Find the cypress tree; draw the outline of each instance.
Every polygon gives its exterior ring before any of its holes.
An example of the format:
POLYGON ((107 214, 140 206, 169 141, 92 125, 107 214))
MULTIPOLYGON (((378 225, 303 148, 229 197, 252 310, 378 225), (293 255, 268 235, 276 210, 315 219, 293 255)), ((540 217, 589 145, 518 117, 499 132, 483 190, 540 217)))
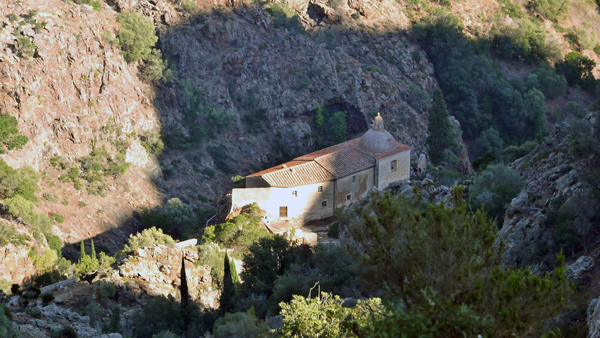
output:
POLYGON ((431 109, 429 111, 429 135, 426 142, 429 148, 429 156, 432 163, 436 165, 442 162, 444 150, 449 149, 453 151, 456 151, 458 147, 455 131, 449 119, 449 114, 444 101, 443 93, 440 88, 436 88, 433 93, 433 100, 431 109))
POLYGON ((95 248, 93 240, 91 240, 91 256, 93 260, 96 259, 97 259, 95 248))
POLYGON ((180 287, 181 297, 181 308, 183 320, 183 331, 187 331, 189 324, 190 324, 191 316, 189 304, 189 291, 187 281, 187 277, 185 267, 185 260, 182 256, 181 277, 181 283, 180 287))
POLYGON ((224 271, 223 288, 220 299, 220 313, 224 314, 231 311, 233 307, 233 299, 235 292, 234 284, 233 283, 230 262, 227 254, 225 254, 224 261, 224 271))
POLYGON ((80 246, 81 246, 80 251, 80 261, 84 260, 83 259, 86 255, 84 243, 83 241, 79 242, 81 243, 80 246))

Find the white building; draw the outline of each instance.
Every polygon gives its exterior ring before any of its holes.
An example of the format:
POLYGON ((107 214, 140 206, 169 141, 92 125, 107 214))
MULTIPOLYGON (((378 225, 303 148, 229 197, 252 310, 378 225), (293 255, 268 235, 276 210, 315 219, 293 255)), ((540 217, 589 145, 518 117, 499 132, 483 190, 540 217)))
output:
POLYGON ((246 188, 232 189, 232 211, 254 202, 265 212, 268 219, 286 221, 296 224, 302 224, 306 221, 325 218, 333 215, 335 208, 364 197, 373 186, 382 189, 392 182, 410 178, 410 146, 397 142, 389 132, 385 130, 383 120, 378 114, 369 130, 361 137, 298 157, 289 162, 246 176, 246 188))

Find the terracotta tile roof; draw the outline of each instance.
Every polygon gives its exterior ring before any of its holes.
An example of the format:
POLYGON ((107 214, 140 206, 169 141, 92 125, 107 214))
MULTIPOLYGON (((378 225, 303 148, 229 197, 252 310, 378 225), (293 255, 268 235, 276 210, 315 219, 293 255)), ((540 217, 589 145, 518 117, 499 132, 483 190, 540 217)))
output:
POLYGON ((335 179, 335 176, 317 163, 313 161, 290 161, 293 162, 300 162, 302 163, 286 168, 278 167, 277 170, 262 174, 261 175, 264 180, 271 186, 276 187, 282 187, 299 186, 314 183, 327 181, 335 179))
POLYGON ((298 157, 293 160, 277 166, 252 174, 246 177, 252 177, 261 176, 270 186, 277 187, 284 187, 299 186, 314 183, 327 181, 343 177, 356 172, 375 166, 375 159, 380 159, 412 148, 397 141, 398 147, 393 151, 386 153, 369 153, 361 150, 357 147, 361 138, 357 138, 298 157))
POLYGON ((321 156, 315 159, 318 164, 325 168, 337 178, 343 177, 363 170, 375 166, 375 160, 353 148, 347 148, 321 156))

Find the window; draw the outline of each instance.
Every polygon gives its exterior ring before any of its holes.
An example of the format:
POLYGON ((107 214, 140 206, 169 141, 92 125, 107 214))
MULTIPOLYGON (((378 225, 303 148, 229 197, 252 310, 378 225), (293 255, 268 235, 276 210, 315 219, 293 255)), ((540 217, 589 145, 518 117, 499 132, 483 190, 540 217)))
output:
POLYGON ((327 205, 327 201, 325 200, 323 201, 322 202, 322 207, 326 207, 327 205))
POLYGON ((296 197, 297 197, 297 191, 292 191, 292 195, 296 197))
POLYGON ((397 167, 397 160, 393 160, 392 162, 391 160, 390 166, 390 170, 392 171, 396 171, 397 167))
POLYGON ((323 186, 319 186, 318 188, 318 192, 322 192, 323 190, 323 186))
POLYGON ((355 183, 356 177, 357 176, 352 176, 352 182, 355 183))
POLYGON ((351 194, 347 194, 349 195, 346 195, 346 200, 349 201, 351 200, 351 194))
POLYGON ((279 216, 282 217, 287 217, 288 215, 288 211, 287 206, 281 206, 279 209, 279 216))

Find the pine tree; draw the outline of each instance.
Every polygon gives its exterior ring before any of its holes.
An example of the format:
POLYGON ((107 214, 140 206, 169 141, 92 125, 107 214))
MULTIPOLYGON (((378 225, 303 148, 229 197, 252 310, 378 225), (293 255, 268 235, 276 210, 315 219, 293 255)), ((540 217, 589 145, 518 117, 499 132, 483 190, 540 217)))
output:
POLYGON ((81 241, 80 256, 80 261, 84 261, 83 260, 86 255, 84 243, 85 242, 81 241))
POLYGON ((231 311, 233 307, 233 298, 235 293, 235 289, 232 278, 230 263, 229 259, 227 254, 225 254, 224 261, 224 269, 223 288, 220 299, 220 307, 219 309, 222 314, 224 314, 231 311))
POLYGON ((433 95, 433 101, 431 109, 429 111, 429 135, 427 139, 427 144, 429 147, 429 156, 433 164, 436 165, 443 161, 443 156, 444 150, 449 149, 455 152, 459 149, 456 139, 455 131, 449 119, 449 114, 444 101, 444 97, 440 88, 435 88, 433 95))

